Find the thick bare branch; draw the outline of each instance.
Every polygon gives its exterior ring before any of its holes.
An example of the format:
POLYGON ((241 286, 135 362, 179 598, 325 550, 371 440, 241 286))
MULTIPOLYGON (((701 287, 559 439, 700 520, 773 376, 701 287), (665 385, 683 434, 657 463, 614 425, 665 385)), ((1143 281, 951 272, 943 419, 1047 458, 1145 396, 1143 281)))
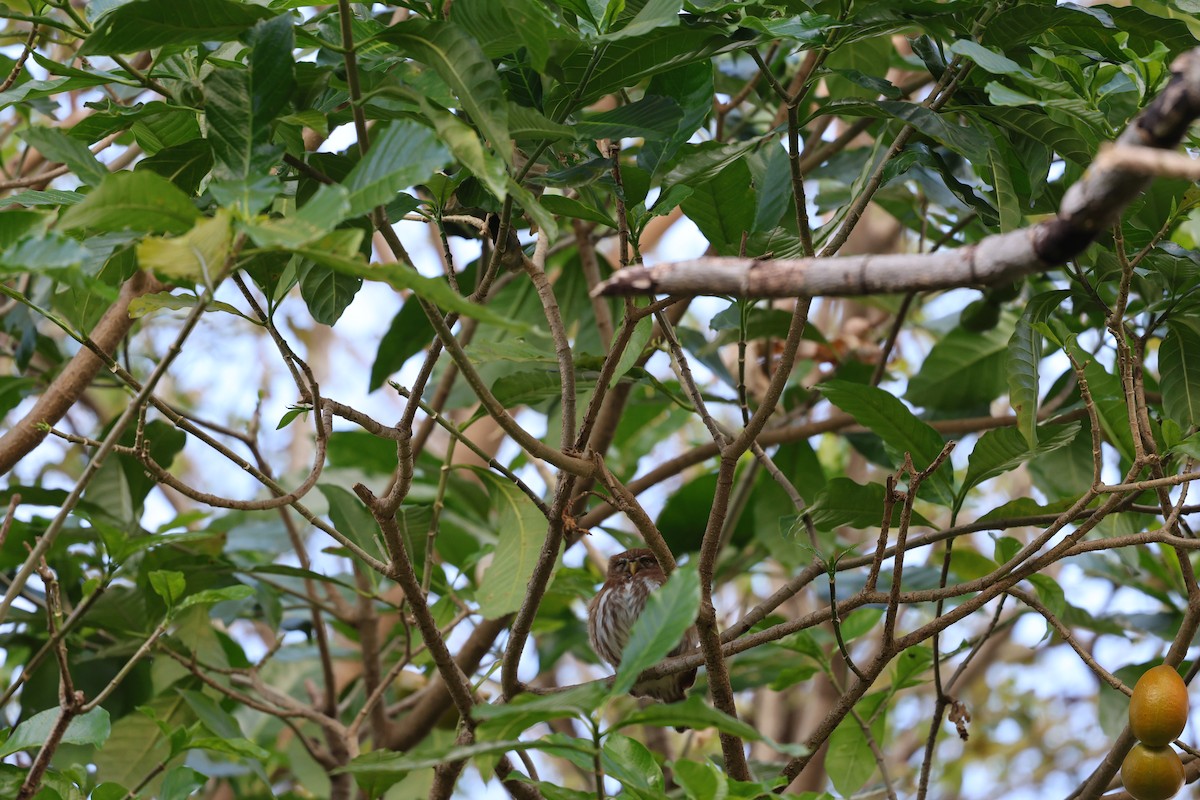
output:
MULTIPOLYGON (((1144 189, 1149 179, 1144 167, 1109 157, 1098 158, 1084 176, 1066 192, 1057 217, 1029 228, 987 237, 975 244, 938 253, 767 260, 736 258, 707 258, 620 270, 594 291, 602 295, 617 295, 665 293, 689 295, 710 294, 755 297, 843 296, 921 291, 1003 283, 1062 264, 1088 247, 1144 189)), ((1176 148, 1191 122, 1200 114, 1200 51, 1194 50, 1179 57, 1172 66, 1173 80, 1117 140, 1120 145, 1162 149, 1176 148)))
MULTIPOLYGON (((49 434, 48 427, 56 424, 79 399, 103 366, 103 360, 86 348, 81 348, 40 397, 30 411, 0 438, 0 474, 7 473, 49 434)), ((130 330, 133 322, 128 312, 130 302, 136 297, 161 290, 163 286, 148 272, 138 272, 123 285, 119 297, 97 323, 89 338, 106 353, 112 354, 130 330)))

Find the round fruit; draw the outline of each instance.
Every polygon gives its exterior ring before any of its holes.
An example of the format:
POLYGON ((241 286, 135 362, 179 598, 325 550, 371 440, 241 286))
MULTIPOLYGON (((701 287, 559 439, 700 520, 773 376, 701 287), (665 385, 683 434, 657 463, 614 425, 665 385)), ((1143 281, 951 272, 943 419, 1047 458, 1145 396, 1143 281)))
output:
POLYGON ((1184 767, 1179 757, 1171 747, 1147 747, 1141 744, 1135 744, 1123 761, 1121 774, 1125 790, 1137 800, 1166 800, 1174 796, 1183 785, 1185 777, 1184 767))
POLYGON ((1155 667, 1144 673, 1135 685, 1129 708, 1129 720, 1132 733, 1142 743, 1152 747, 1161 747, 1169 744, 1181 734, 1187 721, 1189 706, 1187 687, 1174 668, 1164 664, 1155 667))
POLYGON ((1011 282, 990 287, 984 291, 984 296, 989 300, 996 303, 1001 303, 1014 300, 1019 296, 1024 285, 1024 279, 1011 282))
POLYGON ((979 299, 970 303, 965 307, 960 316, 960 324, 965 330, 973 332, 986 332, 996 327, 1000 319, 1001 313, 1000 306, 983 299, 979 299))

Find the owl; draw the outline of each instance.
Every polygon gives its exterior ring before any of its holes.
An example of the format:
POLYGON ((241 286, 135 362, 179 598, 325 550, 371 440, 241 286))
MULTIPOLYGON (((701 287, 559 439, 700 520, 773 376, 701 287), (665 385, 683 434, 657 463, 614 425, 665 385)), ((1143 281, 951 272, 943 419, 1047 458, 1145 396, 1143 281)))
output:
MULTIPOLYGON (((666 577, 652 552, 647 549, 631 549, 613 556, 609 562, 606 582, 588 605, 588 635, 593 650, 606 662, 617 668, 635 622, 642 612, 650 594, 666 582, 666 577)), ((695 680, 695 668, 684 672, 635 683, 630 692, 634 696, 651 698, 666 703, 682 701, 695 680)), ((683 638, 668 655, 675 656, 692 651, 697 645, 697 634, 693 626, 686 631, 683 638)))

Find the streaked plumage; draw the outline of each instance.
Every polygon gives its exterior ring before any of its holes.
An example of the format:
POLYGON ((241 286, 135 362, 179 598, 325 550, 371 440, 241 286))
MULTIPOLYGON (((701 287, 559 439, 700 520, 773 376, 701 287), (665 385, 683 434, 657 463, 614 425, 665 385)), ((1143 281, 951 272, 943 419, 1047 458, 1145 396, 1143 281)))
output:
MULTIPOLYGON (((660 566, 650 550, 638 548, 612 556, 609 563, 607 579, 588 607, 588 634, 593 649, 599 657, 617 668, 634 623, 645 607, 649 594, 665 583, 666 579, 660 566)), ((686 691, 695 681, 696 669, 658 679, 638 682, 629 692, 634 696, 652 698, 661 702, 675 702, 685 699, 686 691)), ((669 655, 674 656, 696 649, 697 641, 695 628, 689 628, 682 639, 669 655)))

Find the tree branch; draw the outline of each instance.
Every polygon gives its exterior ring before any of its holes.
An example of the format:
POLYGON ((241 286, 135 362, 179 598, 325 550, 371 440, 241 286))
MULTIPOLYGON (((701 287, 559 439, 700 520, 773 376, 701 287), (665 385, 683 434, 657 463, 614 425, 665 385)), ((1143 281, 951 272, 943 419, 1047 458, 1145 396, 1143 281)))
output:
MULTIPOLYGON (((54 426, 79 399, 103 366, 105 362, 85 346, 79 350, 36 402, 32 409, 0 438, 0 475, 7 473, 48 435, 48 426, 54 426)), ((159 291, 164 287, 148 272, 138 272, 123 284, 117 300, 107 310, 93 329, 89 338, 104 352, 112 355, 134 324, 128 312, 130 302, 141 295, 159 291)))
MULTIPOLYGON (((1065 193, 1058 216, 1029 228, 987 237, 975 244, 936 253, 769 260, 710 258, 622 269, 594 290, 601 295, 655 294, 730 295, 749 297, 847 296, 920 291, 1002 283, 1060 265, 1088 247, 1144 189, 1148 181, 1145 171, 1120 158, 1106 157, 1095 160, 1084 176, 1065 193)), ((1200 49, 1182 54, 1172 65, 1172 80, 1116 141, 1121 145, 1170 150, 1178 145, 1191 122, 1200 114, 1200 49)))

